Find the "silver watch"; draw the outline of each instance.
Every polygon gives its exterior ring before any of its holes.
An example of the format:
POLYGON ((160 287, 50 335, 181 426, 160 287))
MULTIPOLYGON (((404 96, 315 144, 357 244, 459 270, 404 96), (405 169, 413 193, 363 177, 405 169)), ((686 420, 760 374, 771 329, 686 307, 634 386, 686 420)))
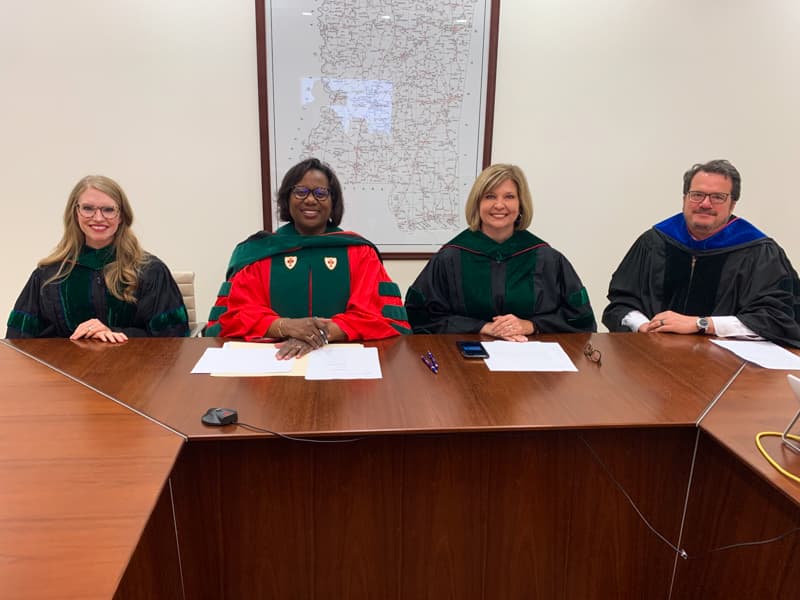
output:
POLYGON ((706 333, 710 325, 709 319, 706 317, 699 317, 696 322, 696 326, 699 332, 706 333))

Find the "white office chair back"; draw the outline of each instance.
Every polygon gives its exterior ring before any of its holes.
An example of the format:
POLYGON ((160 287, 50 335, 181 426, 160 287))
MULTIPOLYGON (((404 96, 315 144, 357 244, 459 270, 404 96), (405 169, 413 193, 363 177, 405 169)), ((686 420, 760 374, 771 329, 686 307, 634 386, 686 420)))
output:
POLYGON ((195 291, 195 273, 192 271, 172 271, 172 275, 179 287, 187 311, 190 331, 190 336, 195 338, 199 336, 205 323, 197 323, 195 291))

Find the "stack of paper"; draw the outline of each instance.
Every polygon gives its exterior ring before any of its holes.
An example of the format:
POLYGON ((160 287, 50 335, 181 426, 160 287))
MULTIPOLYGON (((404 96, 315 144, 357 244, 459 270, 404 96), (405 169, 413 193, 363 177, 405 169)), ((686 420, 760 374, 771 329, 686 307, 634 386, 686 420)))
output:
POLYGON ((727 349, 743 359, 769 369, 775 369, 796 370, 800 369, 800 357, 771 342, 763 341, 752 341, 734 340, 712 339, 713 343, 727 349))
POLYGON ((247 351, 222 348, 208 348, 193 369, 191 373, 213 373, 243 375, 286 374, 292 370, 292 361, 277 360, 275 356, 276 352, 274 347, 256 345, 259 346, 247 351))
POLYGON ((192 370, 191 373, 207 373, 216 376, 303 376, 307 379, 320 380, 343 379, 381 379, 382 375, 377 348, 366 348, 360 344, 329 344, 298 359, 278 360, 276 356, 277 349, 274 344, 228 342, 221 348, 208 348, 192 370))
POLYGON ((574 364, 558 343, 540 342, 527 342, 523 343, 506 341, 492 341, 482 343, 489 354, 489 358, 485 359, 486 366, 492 371, 578 371, 574 364))
POLYGON ((308 354, 308 367, 305 378, 309 380, 354 379, 381 379, 382 375, 377 348, 372 347, 366 348, 360 345, 350 346, 346 345, 330 344, 308 354))

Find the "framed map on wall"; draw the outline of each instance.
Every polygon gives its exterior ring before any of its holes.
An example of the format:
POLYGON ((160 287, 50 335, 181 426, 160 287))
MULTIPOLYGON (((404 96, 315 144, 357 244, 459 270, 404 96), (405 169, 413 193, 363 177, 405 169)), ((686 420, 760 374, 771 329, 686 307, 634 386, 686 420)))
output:
POLYGON ((475 177, 490 160, 499 0, 256 0, 262 181, 264 228, 272 231, 279 226, 274 198, 284 172, 299 161, 312 155, 330 164, 342 183, 344 199, 343 229, 355 231, 373 241, 388 258, 416 258, 432 253, 466 226, 463 207, 475 177))

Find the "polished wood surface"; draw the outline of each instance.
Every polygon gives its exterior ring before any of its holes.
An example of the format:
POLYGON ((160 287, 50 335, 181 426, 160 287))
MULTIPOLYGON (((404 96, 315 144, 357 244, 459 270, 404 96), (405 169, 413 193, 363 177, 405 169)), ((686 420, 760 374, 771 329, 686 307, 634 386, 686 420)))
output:
POLYGON ((220 429, 204 426, 199 419, 209 407, 222 406, 238 409, 240 421, 286 433, 311 435, 366 433, 434 432, 682 425, 691 425, 742 364, 735 356, 699 336, 607 334, 570 334, 535 337, 541 341, 559 341, 579 370, 575 373, 490 373, 483 361, 467 361, 459 355, 454 341, 464 336, 407 336, 373 343, 379 348, 383 379, 354 381, 308 381, 295 377, 230 378, 188 374, 206 348, 221 345, 217 339, 133 339, 120 345, 62 340, 14 340, 13 345, 108 393, 120 401, 193 438, 258 435, 233 426, 220 429), (431 373, 419 358, 426 349, 436 354, 442 370, 438 376, 431 373), (602 364, 591 363, 582 353, 588 339, 602 352, 602 364), (120 377, 119 373, 135 373, 136 377, 120 377))
MULTIPOLYGON (((772 467, 757 449, 754 436, 761 431, 783 431, 800 407, 785 378, 788 371, 768 370, 749 363, 700 423, 703 433, 697 454, 693 483, 689 497, 683 545, 690 559, 678 561, 674 593, 675 598, 719 599, 734 598, 776 598, 793 596, 800 587, 800 522, 800 484, 785 477, 772 467), (730 548, 743 543, 748 545, 730 548)), ((790 472, 800 475, 800 456, 782 445, 778 437, 765 437, 762 442, 771 456, 790 472)))
POLYGON ((143 600, 178 599, 185 598, 173 507, 172 486, 169 481, 160 496, 114 595, 114 600, 143 600))
MULTIPOLYGON (((752 469, 796 503, 800 503, 800 484, 789 480, 772 467, 757 449, 754 439, 757 433, 765 431, 783 432, 800 407, 800 403, 791 390, 786 377, 787 373, 799 374, 796 372, 764 369, 755 365, 748 365, 701 423, 703 429, 721 444, 733 452, 752 469)), ((765 448, 784 468, 800 477, 800 456, 782 444, 778 437, 766 437, 761 439, 765 448)), ((793 433, 800 434, 800 425, 793 433)))
POLYGON ((679 560, 672 597, 677 599, 726 600, 733 598, 793 598, 800 587, 800 532, 796 531, 800 524, 800 506, 781 493, 763 475, 769 475, 722 446, 707 434, 702 434, 688 505, 684 538, 681 545, 690 557, 686 560, 679 560), (730 548, 730 546, 744 543, 748 545, 730 548), (783 539, 772 539, 784 535, 783 539))
POLYGON ((678 537, 696 430, 673 426, 665 429, 586 430, 367 436, 356 442, 328 445, 273 439, 249 439, 189 442, 172 476, 187 598, 324 598, 551 599, 666 598, 671 581, 675 553, 648 530, 580 438, 589 444, 657 528, 674 540, 678 537))
POLYGON ((0 342, 0 375, 3 418, 0 423, 0 595, 5 599, 90 598, 112 597, 184 441, 181 437, 18 352, 0 342))
MULTIPOLYGON (((796 586, 796 534, 776 543, 716 552, 725 544, 762 539, 791 530, 800 520, 798 486, 772 471, 754 447, 755 431, 783 428, 797 408, 783 373, 743 365, 739 359, 700 336, 612 334, 537 336, 542 341, 558 340, 579 369, 578 373, 490 373, 481 361, 466 361, 456 352, 454 336, 413 336, 378 342, 384 379, 376 381, 308 381, 292 377, 220 378, 188 373, 206 348, 223 343, 212 339, 131 340, 121 346, 63 340, 16 340, 9 343, 189 437, 118 588, 117 599, 175 597, 181 589, 187 598, 293 597, 404 598, 690 598, 777 597, 796 586), (318 439, 360 438, 351 443, 319 444, 278 439, 235 427, 209 428, 199 418, 211 406, 236 407, 243 422, 318 439), (690 553, 685 561, 645 526, 612 479, 621 485, 658 532, 690 553), (436 353, 443 371, 432 375, 419 358, 427 349, 436 353), (581 350, 588 339, 604 354, 600 365, 589 362, 581 350), (696 428, 699 419, 730 382, 730 386, 696 428), (609 469, 601 467, 589 446, 609 469)), ((799 459, 771 445, 790 470, 799 459)))

